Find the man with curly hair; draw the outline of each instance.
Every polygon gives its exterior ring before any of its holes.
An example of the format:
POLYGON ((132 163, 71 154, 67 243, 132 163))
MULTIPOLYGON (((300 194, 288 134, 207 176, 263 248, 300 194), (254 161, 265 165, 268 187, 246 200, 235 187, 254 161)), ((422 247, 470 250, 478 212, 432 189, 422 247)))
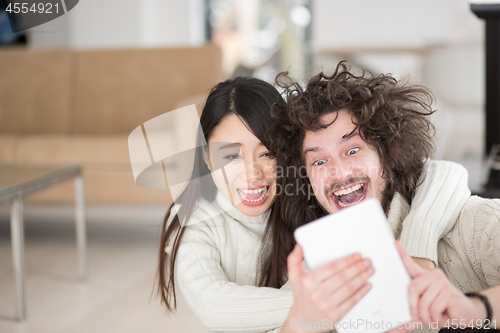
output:
MULTIPOLYGON (((272 230, 273 246, 270 257, 278 257, 290 252, 293 245, 293 231, 299 226, 329 213, 334 213, 371 197, 379 199, 386 213, 395 238, 400 239, 403 219, 408 215, 410 206, 424 173, 424 166, 433 151, 432 139, 434 127, 430 121, 432 96, 425 87, 400 83, 390 75, 373 76, 363 71, 360 75, 354 74, 345 62, 341 62, 331 76, 321 73, 311 78, 304 89, 284 74, 277 81, 287 94, 286 101, 274 107, 272 113, 276 121, 271 131, 272 137, 271 153, 276 159, 278 167, 278 186, 288 191, 276 198, 275 215, 272 230), (279 172, 280 168, 307 170, 307 177, 299 177, 300 173, 279 172), (305 186, 314 196, 304 196, 299 190, 305 186)), ((415 265, 409 257, 403 254, 404 261, 412 278, 409 291, 410 308, 414 321, 446 323, 446 319, 459 319, 453 323, 480 326, 496 320, 500 323, 500 200, 490 200, 472 196, 464 203, 454 227, 447 231, 438 244, 437 259, 440 268, 424 270, 415 265), (471 292, 467 297, 463 292, 471 292)), ((278 266, 277 276, 284 276, 283 266, 278 266)), ((274 262, 284 262, 282 257, 274 262)), ((291 256, 298 255, 293 251, 291 256)))

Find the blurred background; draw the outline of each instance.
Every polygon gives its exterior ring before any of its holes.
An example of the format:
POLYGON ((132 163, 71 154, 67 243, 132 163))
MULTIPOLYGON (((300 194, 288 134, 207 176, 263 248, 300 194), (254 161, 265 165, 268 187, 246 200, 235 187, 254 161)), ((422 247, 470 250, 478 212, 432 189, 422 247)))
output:
MULTIPOLYGON (((200 106, 212 86, 224 79, 240 75, 252 75, 273 83, 277 73, 286 69, 301 82, 321 70, 331 72, 339 61, 345 59, 374 73, 392 73, 395 77, 429 87, 436 95, 434 122, 437 128, 435 158, 462 163, 469 170, 469 185, 473 191, 480 191, 485 179, 485 22, 475 16, 467 0, 184 0, 82 0, 68 13, 42 25, 13 34, 5 10, 9 2, 0 1, 0 165, 29 166, 80 164, 85 176, 90 270, 88 282, 78 283, 73 218, 73 182, 67 182, 29 196, 25 199, 27 320, 19 324, 16 318, 14 278, 12 273, 10 231, 10 201, 0 203, 0 332, 139 332, 204 332, 182 301, 177 315, 168 316, 155 297, 151 297, 161 222, 171 199, 166 190, 147 190, 136 187, 129 163, 127 139, 130 132, 148 120, 165 112, 194 103, 200 106)), ((173 122, 170 128, 173 146, 179 127, 173 122)))

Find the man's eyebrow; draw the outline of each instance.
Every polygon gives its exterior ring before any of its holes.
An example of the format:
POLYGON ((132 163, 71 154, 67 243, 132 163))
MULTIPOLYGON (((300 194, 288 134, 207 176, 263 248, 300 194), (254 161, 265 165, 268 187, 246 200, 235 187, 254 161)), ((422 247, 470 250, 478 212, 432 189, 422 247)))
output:
POLYGON ((338 141, 338 145, 340 145, 348 141, 352 138, 358 136, 360 136, 358 131, 353 131, 351 132, 346 134, 338 141))
MULTIPOLYGON (((359 132, 355 131, 351 131, 353 132, 346 133, 337 143, 337 145, 340 145, 348 141, 352 138, 358 136, 359 136, 359 132)), ((325 149, 322 147, 317 146, 313 147, 309 147, 305 148, 303 154, 306 155, 310 152, 315 152, 322 151, 325 149)))
POLYGON ((309 147, 304 150, 303 154, 306 155, 307 153, 312 152, 322 151, 324 149, 321 147, 318 146, 314 147, 309 147))

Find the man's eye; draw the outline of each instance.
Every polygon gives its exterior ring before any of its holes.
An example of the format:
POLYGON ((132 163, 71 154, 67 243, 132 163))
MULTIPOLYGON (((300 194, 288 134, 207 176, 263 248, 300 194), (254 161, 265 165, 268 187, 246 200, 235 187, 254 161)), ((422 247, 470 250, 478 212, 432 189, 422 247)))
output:
POLYGON ((313 165, 318 166, 323 164, 327 162, 326 161, 322 159, 321 160, 317 160, 312 163, 313 165))
POLYGON ((352 148, 348 150, 347 155, 353 155, 357 153, 359 149, 359 147, 355 147, 357 148, 352 148))

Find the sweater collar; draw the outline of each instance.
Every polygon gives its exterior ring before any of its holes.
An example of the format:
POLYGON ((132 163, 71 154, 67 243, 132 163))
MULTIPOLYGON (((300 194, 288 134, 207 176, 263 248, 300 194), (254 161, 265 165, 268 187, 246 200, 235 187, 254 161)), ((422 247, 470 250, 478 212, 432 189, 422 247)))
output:
POLYGON ((235 220, 246 223, 261 223, 263 222, 267 223, 270 213, 270 209, 260 215, 256 216, 248 216, 239 211, 224 195, 222 192, 218 191, 217 192, 215 200, 221 209, 228 215, 235 220))
POLYGON ((393 197, 390 206, 387 218, 391 229, 396 239, 399 239, 402 231, 403 225, 403 221, 408 214, 410 210, 410 206, 406 200, 402 196, 402 195, 396 192, 393 197))

